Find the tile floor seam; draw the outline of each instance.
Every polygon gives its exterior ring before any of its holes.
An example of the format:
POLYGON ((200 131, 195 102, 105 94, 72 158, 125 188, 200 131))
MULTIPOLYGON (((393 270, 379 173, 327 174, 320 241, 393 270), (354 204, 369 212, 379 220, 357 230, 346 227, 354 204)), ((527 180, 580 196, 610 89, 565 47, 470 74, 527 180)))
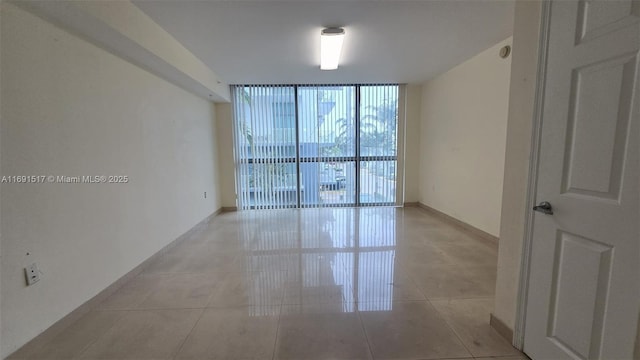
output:
MULTIPOLYGON (((139 276, 151 277, 154 276, 161 276, 184 275, 213 275, 231 273, 239 273, 243 271, 232 271, 222 272, 211 270, 213 271, 192 271, 186 272, 182 271, 170 272, 158 272, 136 275, 139 276)), ((262 272, 260 271, 253 271, 256 272, 262 272)))
POLYGON ((477 359, 472 356, 468 357, 464 356, 466 357, 437 357, 433 358, 429 357, 414 357, 392 358, 383 358, 373 359, 376 360, 472 360, 477 359))
MULTIPOLYGON (((100 335, 95 339, 91 341, 80 350, 76 355, 72 356, 72 359, 79 359, 82 354, 94 343, 103 335, 100 335)), ((55 337, 33 349, 33 352, 36 353, 49 344, 55 340, 55 337)), ((115 324, 117 320, 106 329, 104 333, 108 332, 115 324)), ((24 360, 37 359, 31 356, 26 356, 24 360)), ((75 322, 66 327, 69 328, 75 324, 75 322)), ((93 310, 84 315, 86 316, 90 313, 96 310, 93 310)), ((23 360, 22 358, 18 358, 14 360, 23 360)))
POLYGON ((472 360, 476 359, 472 356, 473 357, 448 357, 430 358, 420 358, 414 360, 472 360))
POLYGON ((458 300, 484 300, 496 298, 493 296, 459 296, 461 297, 454 296, 450 296, 448 297, 427 297, 427 300, 433 301, 458 300))
MULTIPOLYGON (((458 357, 439 357, 433 358, 415 357, 393 358, 377 358, 373 357, 374 360, 438 360, 461 359, 474 359, 473 356, 456 333, 450 327, 450 326, 446 320, 429 301, 425 299, 426 300, 393 300, 392 303, 416 303, 421 302, 432 307, 445 323, 456 337, 460 343, 470 356, 458 357)), ((366 326, 365 328, 365 334, 366 332, 366 326)))
MULTIPOLYGON (((129 308, 107 309, 96 309, 91 311, 100 312, 125 312, 146 311, 154 311, 161 310, 159 311, 170 310, 201 310, 211 308, 207 306, 196 306, 194 307, 153 307, 133 308, 129 308)), ((227 308, 238 307, 236 306, 229 305, 231 306, 225 306, 220 308, 227 308)))
POLYGON ((206 309, 207 308, 203 308, 198 318, 194 323, 192 327, 187 334, 178 347, 175 353, 175 354, 170 358, 174 360, 177 359, 184 345, 187 341, 189 337, 193 332, 197 325, 204 316, 206 309))
POLYGON ((204 308, 205 310, 209 308, 213 297, 216 291, 216 284, 215 284, 211 286, 211 291, 204 306, 204 308))
POLYGON ((427 297, 426 295, 420 286, 419 286, 414 277, 414 274, 409 270, 408 265, 405 261, 403 261, 397 265, 401 268, 414 284, 426 299, 427 297))
POLYGON ((469 348, 465 343, 462 338, 454 328, 445 315, 435 306, 433 304, 430 300, 427 300, 428 303, 436 312, 442 319, 448 327, 454 334, 458 339, 460 343, 465 349, 467 351, 471 358, 475 357, 469 348))
POLYGON ((128 279, 119 286, 110 294, 99 303, 95 306, 96 307, 90 311, 93 311, 100 310, 101 305, 106 302, 114 296, 121 290, 125 288, 125 287, 133 282, 133 280, 138 278, 144 273, 145 269, 150 264, 146 264, 145 268, 141 269, 139 273, 138 273, 134 276, 128 279))
POLYGON ((404 271, 407 276, 414 286, 423 297, 426 300, 428 300, 428 298, 425 292, 418 284, 414 278, 408 271, 405 267, 401 265, 402 270, 404 271))
POLYGON ((369 351, 370 359, 375 360, 370 340, 365 327, 364 322, 362 318, 360 310, 358 306, 358 302, 354 305, 356 306, 356 310, 365 339, 367 343, 367 347, 369 351))
POLYGON ((284 300, 284 290, 283 290, 280 304, 279 309, 278 318, 276 327, 276 331, 275 335, 274 340, 273 350, 271 359, 274 360, 276 359, 277 348, 278 344, 278 337, 280 329, 280 324, 283 312, 284 300))
MULTIPOLYGON (((408 303, 423 302, 427 301, 427 299, 393 299, 389 301, 392 303, 408 303)), ((354 303, 359 304, 378 304, 379 302, 380 301, 373 300, 370 300, 366 301, 361 301, 355 302, 354 300, 354 303)))
POLYGON ((76 355, 71 358, 73 359, 82 359, 82 355, 86 353, 90 347, 107 334, 116 324, 124 315, 125 314, 119 314, 117 319, 109 326, 107 328, 103 333, 91 341, 76 355))
MULTIPOLYGON (((142 297, 144 298, 140 300, 131 306, 135 307, 133 308, 135 309, 141 305, 154 294, 158 290, 155 285, 154 287, 153 285, 153 289, 149 291, 149 293, 145 296, 142 297)), ((134 279, 138 279, 140 275, 137 275, 137 276, 131 279, 132 282, 134 279)), ((169 277, 170 275, 166 276, 169 277)))

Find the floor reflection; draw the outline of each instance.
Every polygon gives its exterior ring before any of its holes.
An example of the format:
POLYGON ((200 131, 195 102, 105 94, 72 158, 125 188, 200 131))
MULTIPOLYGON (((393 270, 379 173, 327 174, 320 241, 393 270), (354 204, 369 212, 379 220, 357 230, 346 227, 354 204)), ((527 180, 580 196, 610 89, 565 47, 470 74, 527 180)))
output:
POLYGON ((382 311, 391 309, 394 297, 394 273, 396 242, 396 220, 403 215, 394 208, 376 208, 358 209, 338 208, 332 209, 277 210, 269 212, 248 212, 242 214, 240 238, 246 258, 246 274, 252 274, 271 268, 268 276, 251 276, 247 279, 251 282, 249 295, 253 304, 266 303, 259 298, 268 290, 281 286, 285 288, 283 304, 309 304, 336 303, 342 307, 344 312, 353 312, 358 304, 361 310, 382 311))
POLYGON ((521 355, 489 326, 488 321, 493 304, 498 246, 474 237, 418 208, 363 208, 262 210, 222 214, 158 258, 94 309, 47 342, 23 348, 12 359, 130 359, 139 358, 188 359, 439 359, 521 355))

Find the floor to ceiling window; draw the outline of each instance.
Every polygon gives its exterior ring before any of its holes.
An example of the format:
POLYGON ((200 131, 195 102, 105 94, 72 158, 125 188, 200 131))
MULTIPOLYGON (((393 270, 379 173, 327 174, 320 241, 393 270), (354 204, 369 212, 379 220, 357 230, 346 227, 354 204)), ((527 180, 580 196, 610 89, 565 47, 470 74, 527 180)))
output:
POLYGON ((401 190, 398 167, 399 121, 399 101, 401 88, 397 85, 294 85, 256 86, 233 86, 236 175, 239 209, 267 209, 293 207, 324 207, 394 205, 399 202, 401 190))

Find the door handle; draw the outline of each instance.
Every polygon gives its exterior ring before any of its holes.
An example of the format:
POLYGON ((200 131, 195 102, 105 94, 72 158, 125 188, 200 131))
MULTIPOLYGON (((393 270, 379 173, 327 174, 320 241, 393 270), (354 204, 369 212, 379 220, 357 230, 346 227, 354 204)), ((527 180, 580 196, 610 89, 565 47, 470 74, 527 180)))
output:
POLYGON ((542 201, 544 202, 541 202, 536 206, 533 207, 533 210, 536 211, 541 212, 547 215, 553 215, 553 212, 552 207, 550 203, 546 201, 542 201))

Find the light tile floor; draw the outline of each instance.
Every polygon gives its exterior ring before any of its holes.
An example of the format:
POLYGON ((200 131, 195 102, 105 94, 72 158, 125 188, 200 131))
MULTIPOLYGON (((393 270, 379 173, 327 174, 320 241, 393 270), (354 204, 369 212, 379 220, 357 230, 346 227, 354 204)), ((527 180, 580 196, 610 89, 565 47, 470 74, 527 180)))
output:
POLYGON ((174 247, 92 311, 43 345, 23 347, 12 359, 392 359, 496 358, 504 360, 527 359, 490 328, 488 322, 493 303, 498 246, 464 232, 417 208, 320 209, 257 211, 222 214, 211 221, 206 228, 174 247))

